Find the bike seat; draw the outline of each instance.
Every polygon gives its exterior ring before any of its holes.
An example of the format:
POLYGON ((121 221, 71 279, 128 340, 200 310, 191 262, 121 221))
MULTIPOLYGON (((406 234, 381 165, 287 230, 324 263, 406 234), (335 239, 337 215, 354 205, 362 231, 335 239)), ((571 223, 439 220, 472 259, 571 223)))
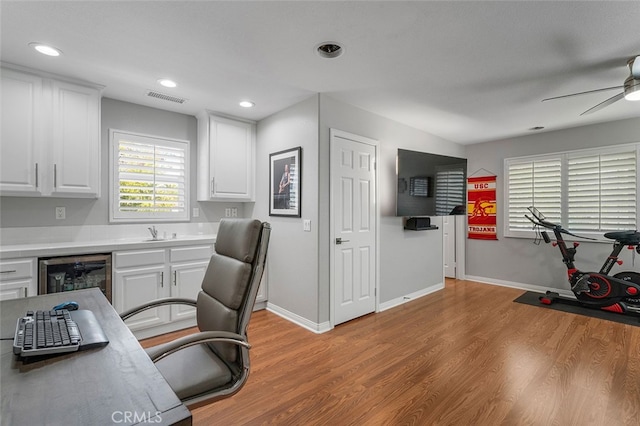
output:
POLYGON ((640 244, 640 232, 631 230, 627 231, 622 231, 608 232, 604 234, 604 237, 621 242, 622 244, 629 245, 636 245, 640 244))

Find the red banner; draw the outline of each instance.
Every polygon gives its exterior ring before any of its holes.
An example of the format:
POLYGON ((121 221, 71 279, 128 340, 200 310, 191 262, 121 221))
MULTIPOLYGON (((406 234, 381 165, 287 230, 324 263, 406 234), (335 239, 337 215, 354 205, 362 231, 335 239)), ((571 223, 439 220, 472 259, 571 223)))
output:
POLYGON ((467 193, 468 201, 467 205, 468 223, 468 239, 497 240, 496 203, 496 176, 486 176, 484 177, 469 177, 467 180, 467 193))

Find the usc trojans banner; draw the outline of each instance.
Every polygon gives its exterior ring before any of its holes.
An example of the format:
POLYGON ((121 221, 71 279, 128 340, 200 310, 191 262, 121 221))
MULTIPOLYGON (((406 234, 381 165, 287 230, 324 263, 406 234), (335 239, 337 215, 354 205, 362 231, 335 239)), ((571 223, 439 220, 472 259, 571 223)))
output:
POLYGON ((468 202, 467 206, 468 222, 468 239, 497 240, 496 203, 496 176, 485 176, 483 177, 469 177, 467 180, 467 192, 468 202))

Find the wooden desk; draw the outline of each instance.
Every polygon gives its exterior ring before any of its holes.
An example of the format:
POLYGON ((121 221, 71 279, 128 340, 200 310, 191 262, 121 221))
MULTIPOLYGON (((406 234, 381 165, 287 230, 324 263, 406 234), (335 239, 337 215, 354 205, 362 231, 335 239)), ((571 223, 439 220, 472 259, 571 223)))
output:
POLYGON ((95 314, 110 342, 107 346, 36 360, 21 360, 12 353, 12 340, 1 340, 0 366, 1 406, 0 423, 8 425, 97 425, 120 424, 191 425, 191 413, 180 401, 135 338, 103 295, 98 289, 89 289, 0 302, 0 326, 2 339, 13 338, 17 319, 28 310, 47 310, 59 303, 69 300, 77 301, 82 309, 89 309, 95 314))

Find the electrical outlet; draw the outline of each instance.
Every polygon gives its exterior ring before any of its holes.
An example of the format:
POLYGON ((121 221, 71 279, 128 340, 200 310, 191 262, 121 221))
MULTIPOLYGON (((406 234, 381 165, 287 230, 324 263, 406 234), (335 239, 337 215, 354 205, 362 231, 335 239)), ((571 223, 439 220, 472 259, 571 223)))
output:
POLYGON ((56 207, 55 210, 55 218, 58 220, 65 219, 66 217, 66 208, 64 207, 56 207))
POLYGON ((199 217, 199 208, 195 207, 192 210, 192 216, 195 218, 199 217))
POLYGON ((237 207, 233 207, 232 209, 231 207, 231 217, 235 218, 238 217, 238 212, 237 207))
POLYGON ((311 221, 309 220, 304 220, 303 223, 303 231, 310 232, 311 230, 311 221))
POLYGON ((225 217, 231 217, 231 208, 225 208, 225 217))

